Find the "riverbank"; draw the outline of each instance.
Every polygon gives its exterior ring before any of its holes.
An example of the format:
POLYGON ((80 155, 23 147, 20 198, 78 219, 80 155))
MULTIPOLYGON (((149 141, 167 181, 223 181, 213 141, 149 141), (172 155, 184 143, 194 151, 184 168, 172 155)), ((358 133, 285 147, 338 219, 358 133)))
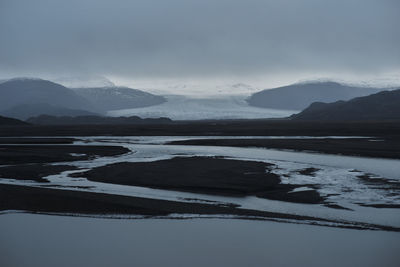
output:
MULTIPOLYGON (((13 210, 77 215, 82 216, 113 216, 120 215, 161 216, 171 218, 191 216, 233 216, 248 219, 276 219, 300 223, 369 229, 393 230, 398 228, 396 215, 392 210, 399 206, 396 197, 398 186, 397 176, 398 160, 371 158, 363 158, 251 148, 208 146, 165 145, 165 140, 179 140, 179 138, 161 137, 140 138, 134 137, 82 137, 73 144, 27 144, 28 140, 24 137, 23 144, 3 145, 5 149, 21 149, 15 156, 22 151, 28 152, 26 156, 29 162, 15 162, 9 165, 4 164, 0 169, 3 173, 1 182, 5 188, 3 194, 3 212, 13 210), (76 160, 49 162, 32 162, 41 157, 28 157, 35 153, 51 157, 53 147, 65 147, 68 156, 76 160), (97 154, 96 150, 108 152, 97 154), (81 154, 73 149, 81 149, 81 154), (375 213, 381 216, 370 217, 375 213)), ((66 160, 62 152, 60 160, 66 160)), ((180 139, 187 140, 188 136, 180 139)))
POLYGON ((147 136, 216 136, 220 135, 235 136, 341 136, 365 136, 388 137, 392 136, 396 137, 400 136, 400 121, 366 122, 324 122, 315 121, 311 122, 303 121, 261 119, 259 120, 225 120, 203 121, 174 121, 168 124, 136 125, 69 125, 61 126, 41 125, 5 126, 0 126, 0 136, 6 137, 25 136, 40 136, 44 137, 49 136, 147 136))
POLYGON ((27 186, 0 184, 0 211, 19 211, 37 213, 79 216, 118 218, 125 215, 129 215, 133 218, 143 218, 160 217, 175 219, 195 218, 201 216, 209 216, 219 218, 234 218, 252 220, 276 220, 319 225, 342 228, 365 230, 382 230, 387 231, 400 232, 400 228, 396 227, 366 223, 351 222, 322 218, 275 212, 271 212, 247 209, 240 208, 234 205, 205 204, 197 203, 171 201, 107 194, 80 191, 44 188, 27 186))
POLYGON ((287 138, 283 139, 276 138, 272 139, 261 139, 256 137, 251 139, 211 139, 191 140, 175 141, 169 142, 166 144, 175 145, 186 145, 209 146, 251 147, 256 147, 272 149, 288 149, 296 151, 303 151, 342 155, 368 157, 385 158, 400 159, 400 138, 322 138, 318 139, 308 138, 295 138, 291 139, 287 138))

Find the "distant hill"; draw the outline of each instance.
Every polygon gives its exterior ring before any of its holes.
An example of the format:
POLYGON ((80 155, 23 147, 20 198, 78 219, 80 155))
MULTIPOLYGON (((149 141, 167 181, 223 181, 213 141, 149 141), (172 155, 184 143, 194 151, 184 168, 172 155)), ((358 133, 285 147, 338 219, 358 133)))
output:
POLYGON ((95 115, 105 113, 110 110, 127 109, 131 108, 144 107, 160 104, 166 101, 163 97, 137 90, 124 87, 118 87, 112 86, 108 87, 71 89, 47 80, 27 78, 17 78, 13 79, 0 81, 0 115, 21 119, 25 119, 39 115, 68 116, 95 115))
POLYGON ((332 103, 323 103, 317 102, 312 104, 307 108, 301 112, 292 116, 291 118, 297 120, 318 120, 335 121, 340 120, 347 121, 352 120, 356 121, 365 120, 400 120, 400 89, 390 91, 385 91, 367 96, 354 98, 348 101, 339 101, 332 103))
POLYGON ((54 82, 40 79, 24 78, 17 78, 4 81, 0 83, 0 115, 24 120, 30 117, 43 114, 56 115, 85 115, 96 114, 90 111, 97 111, 97 109, 88 101, 74 92, 74 91, 54 82))
POLYGON ((111 81, 105 77, 97 75, 94 75, 82 74, 80 75, 66 76, 53 79, 52 81, 53 81, 62 85, 68 88, 99 87, 111 87, 116 85, 111 81))
POLYGON ((25 120, 31 117, 42 115, 65 116, 71 116, 94 115, 99 115, 89 111, 76 109, 72 109, 63 107, 60 107, 44 103, 36 103, 34 104, 28 104, 18 105, 8 109, 1 111, 1 114, 10 117, 25 120))
POLYGON ((111 124, 109 125, 138 124, 165 124, 173 122, 169 118, 165 118, 143 119, 137 116, 125 117, 114 117, 92 116, 78 116, 74 117, 68 116, 63 116, 59 117, 55 116, 41 115, 41 116, 29 118, 27 121, 32 124, 49 125, 104 125, 111 124))
POLYGON ((326 102, 328 103, 340 100, 348 100, 355 97, 364 96, 382 91, 384 89, 374 88, 368 88, 349 86, 334 82, 311 82, 307 83, 295 84, 277 88, 264 90, 253 94, 247 99, 249 105, 258 107, 279 109, 294 110, 302 110, 314 102, 326 102))
POLYGON ((72 90, 61 85, 50 81, 40 79, 20 78, 5 81, 0 84, 0 109, 5 110, 19 105, 32 104, 40 104, 44 103, 59 107, 74 109, 78 109, 93 110, 94 108, 86 99, 78 95, 72 90))
POLYGON ((13 125, 27 125, 28 123, 21 121, 17 119, 5 117, 0 116, 0 126, 13 125))
POLYGON ((105 111, 123 109, 127 109, 152 106, 160 104, 165 102, 166 100, 164 97, 151 94, 140 90, 123 87, 99 87, 95 88, 75 88, 74 91, 80 96, 85 98, 89 101, 100 110, 105 111))

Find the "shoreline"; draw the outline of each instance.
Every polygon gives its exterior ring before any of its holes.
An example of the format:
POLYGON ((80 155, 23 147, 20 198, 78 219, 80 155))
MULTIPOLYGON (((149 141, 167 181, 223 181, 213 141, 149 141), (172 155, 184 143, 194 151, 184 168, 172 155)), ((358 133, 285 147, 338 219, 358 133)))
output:
POLYGON ((66 125, 62 126, 48 125, 0 126, 0 136, 7 137, 14 137, 35 136, 39 137, 54 136, 197 136, 224 136, 322 136, 361 136, 392 137, 399 138, 400 134, 400 121, 389 121, 379 122, 375 121, 365 122, 338 122, 310 121, 266 120, 226 120, 204 121, 174 121, 168 124, 132 125, 66 125))
POLYGON ((396 159, 400 159, 400 138, 380 139, 377 142, 375 138, 334 138, 309 139, 305 138, 299 139, 294 138, 276 139, 261 139, 256 138, 252 139, 216 139, 197 139, 177 141, 172 141, 165 144, 171 145, 183 145, 206 146, 219 146, 242 147, 248 147, 287 150, 306 152, 313 152, 327 154, 352 156, 396 159))
MULTIPOLYGON (((263 211, 244 209, 236 207, 197 203, 191 203, 144 198, 78 191, 45 188, 15 185, 0 184, 0 211, 12 211, 10 212, 0 213, 0 216, 18 211, 43 214, 62 215, 70 214, 81 215, 83 217, 105 215, 141 215, 147 218, 166 216, 173 214, 191 215, 196 216, 200 215, 222 216, 226 215, 231 216, 237 216, 238 219, 257 220, 276 220, 284 222, 316 225, 341 228, 364 230, 378 230, 396 232, 400 232, 400 228, 389 226, 358 222, 351 222, 307 216, 263 211)), ((169 218, 165 219, 181 219, 176 217, 169 218)))
MULTIPOLYGON (((214 156, 200 156, 184 157, 177 155, 170 159, 140 162, 126 162, 125 154, 134 148, 135 143, 128 146, 111 144, 102 146, 97 143, 90 145, 91 139, 84 140, 74 139, 83 145, 64 144, 72 139, 66 138, 30 138, 24 137, 19 144, 7 145, 5 141, 0 146, 0 164, 11 163, 15 165, 0 166, 0 177, 22 180, 37 180, 28 187, 18 180, 19 185, 0 184, 0 210, 24 210, 43 213, 91 215, 139 215, 147 217, 159 216, 174 219, 171 214, 198 216, 235 216, 241 219, 283 220, 288 222, 312 224, 359 229, 367 229, 391 231, 400 231, 400 228, 363 222, 341 221, 340 217, 326 217, 320 214, 294 215, 299 213, 293 211, 281 213, 281 209, 263 211, 254 206, 246 206, 251 209, 241 209, 242 204, 216 203, 200 203, 190 199, 184 201, 152 198, 145 196, 123 196, 115 191, 110 193, 89 192, 90 188, 84 188, 88 184, 82 183, 75 188, 73 183, 63 189, 62 180, 59 187, 45 178, 49 175, 56 175, 67 170, 65 165, 71 164, 75 161, 86 161, 94 158, 113 157, 119 159, 108 164, 107 160, 100 165, 80 170, 79 163, 74 171, 64 178, 106 183, 110 185, 128 185, 184 192, 201 193, 216 196, 256 197, 300 204, 309 203, 325 206, 329 209, 346 209, 346 205, 342 206, 328 201, 318 193, 318 187, 307 181, 317 175, 320 169, 312 166, 300 167, 291 171, 295 175, 305 176, 305 182, 298 184, 281 184, 282 179, 288 179, 288 174, 270 173, 277 163, 271 163, 254 160, 244 160, 214 156), (30 140, 37 142, 30 145, 30 140)), ((382 178, 378 179, 366 173, 356 178, 375 187, 380 186, 384 189, 388 186, 395 189, 399 184, 382 178)), ((294 139, 224 139, 228 142, 239 142, 238 146, 249 145, 242 142, 252 142, 259 143, 271 141, 286 142, 294 139)), ((336 142, 356 142, 378 144, 382 142, 370 142, 364 138, 341 138, 329 140, 336 142)), ((218 142, 222 140, 205 139, 182 141, 178 142, 218 142)), ((372 204, 370 208, 387 208, 390 204, 372 204)), ((306 141, 326 142, 326 139, 311 139, 306 141)), ((396 204, 389 208, 398 208, 396 204)), ((16 141, 12 138, 6 142, 16 141)), ((304 139, 295 139, 296 142, 304 139)))

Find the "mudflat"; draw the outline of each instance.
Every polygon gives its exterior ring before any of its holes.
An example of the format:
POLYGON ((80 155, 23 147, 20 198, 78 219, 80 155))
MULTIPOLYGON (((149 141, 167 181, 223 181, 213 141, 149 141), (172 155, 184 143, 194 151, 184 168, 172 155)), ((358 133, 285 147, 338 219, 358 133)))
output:
POLYGON ((319 203, 323 202, 323 198, 314 190, 298 192, 290 192, 301 185, 296 185, 282 184, 279 176, 269 171, 268 169, 274 165, 262 162, 236 160, 212 157, 175 157, 175 158, 150 162, 123 162, 97 167, 85 172, 71 174, 74 177, 83 177, 92 181, 126 185, 141 186, 153 188, 208 194, 238 196, 255 196, 285 201, 304 203, 319 203))
POLYGON ((117 156, 129 152, 130 150, 121 146, 96 146, 74 145, 29 145, 24 144, 20 145, 0 145, 0 165, 19 164, 42 163, 61 162, 83 160, 88 160, 100 156, 117 156))
POLYGON ((262 211, 247 209, 243 209, 230 205, 227 206, 221 205, 181 202, 135 197, 67 190, 0 184, 0 211, 13 210, 19 210, 31 212, 68 214, 76 216, 82 215, 87 216, 91 215, 96 216, 108 215, 112 216, 121 215, 141 215, 146 217, 165 216, 172 214, 213 215, 217 216, 231 215, 239 218, 261 220, 270 220, 278 219, 304 221, 312 221, 316 224, 322 224, 329 226, 357 229, 375 229, 399 232, 400 228, 380 225, 361 223, 356 224, 321 218, 314 217, 262 211))
POLYGON ((0 140, 0 144, 72 144, 73 142, 79 140, 75 138, 67 138, 53 137, 49 138, 43 137, 1 137, 0 140))
POLYGON ((258 147, 276 149, 289 149, 297 151, 311 151, 330 154, 334 154, 369 157, 387 158, 400 159, 400 138, 395 138, 383 138, 379 139, 371 138, 328 138, 314 139, 310 138, 292 139, 261 139, 257 138, 249 139, 207 139, 176 141, 170 142, 167 144, 178 145, 220 146, 243 147, 258 147))
POLYGON ((54 165, 39 163, 32 164, 22 164, 6 166, 0 167, 0 178, 6 178, 18 180, 32 180, 38 182, 45 183, 49 181, 43 177, 51 175, 58 174, 64 171, 77 169, 76 167, 69 165, 54 165))
POLYGON ((33 125, 11 126, 0 126, 0 136, 8 137, 25 136, 40 136, 44 137, 51 136, 103 136, 107 135, 116 136, 178 136, 191 135, 198 136, 202 135, 211 136, 225 135, 234 136, 327 136, 335 135, 342 136, 400 136, 400 121, 377 121, 359 122, 355 121, 347 122, 307 121, 275 120, 267 119, 261 119, 257 120, 219 120, 197 121, 174 121, 167 124, 133 125, 91 125, 33 125))

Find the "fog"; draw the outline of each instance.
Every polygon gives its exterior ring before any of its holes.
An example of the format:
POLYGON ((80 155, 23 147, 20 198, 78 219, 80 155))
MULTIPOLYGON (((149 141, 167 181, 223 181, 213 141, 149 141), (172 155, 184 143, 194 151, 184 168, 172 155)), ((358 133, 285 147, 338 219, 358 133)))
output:
POLYGON ((400 15, 400 2, 395 0, 348 0, 326 1, 314 0, 288 1, 190 0, 151 1, 146 0, 125 1, 83 0, 56 1, 0 0, 0 79, 15 76, 36 76, 51 78, 79 75, 99 75, 111 77, 113 81, 127 84, 138 81, 174 79, 181 80, 242 80, 262 84, 280 84, 303 79, 321 77, 340 79, 385 79, 398 75, 400 68, 400 15))

